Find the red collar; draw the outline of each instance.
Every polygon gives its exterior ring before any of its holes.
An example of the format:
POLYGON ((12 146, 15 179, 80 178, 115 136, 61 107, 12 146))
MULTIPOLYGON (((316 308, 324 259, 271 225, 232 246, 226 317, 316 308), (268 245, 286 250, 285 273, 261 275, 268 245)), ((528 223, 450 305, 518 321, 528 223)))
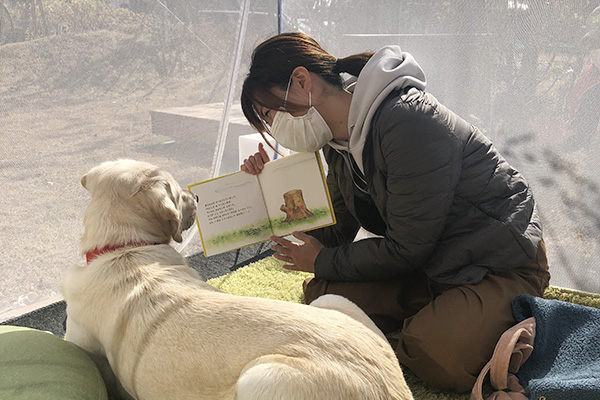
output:
POLYGON ((90 251, 85 254, 87 263, 88 265, 92 261, 97 257, 103 254, 111 252, 122 248, 129 247, 137 247, 150 245, 153 243, 141 242, 134 242, 132 243, 127 243, 120 245, 108 245, 102 248, 95 248, 94 250, 90 251))

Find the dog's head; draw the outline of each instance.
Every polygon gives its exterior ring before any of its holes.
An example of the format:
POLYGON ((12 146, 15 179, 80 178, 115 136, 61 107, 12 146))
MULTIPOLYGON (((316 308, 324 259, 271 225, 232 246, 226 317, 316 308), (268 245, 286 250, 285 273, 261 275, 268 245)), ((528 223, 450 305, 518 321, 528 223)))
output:
POLYGON ((82 238, 82 248, 84 252, 100 246, 113 245, 136 242, 169 243, 172 239, 178 242, 182 242, 182 232, 191 227, 196 217, 196 200, 192 193, 183 190, 170 174, 149 163, 131 160, 107 161, 93 168, 82 177, 81 184, 91 193, 91 201, 86 210, 84 218, 84 234, 82 238))

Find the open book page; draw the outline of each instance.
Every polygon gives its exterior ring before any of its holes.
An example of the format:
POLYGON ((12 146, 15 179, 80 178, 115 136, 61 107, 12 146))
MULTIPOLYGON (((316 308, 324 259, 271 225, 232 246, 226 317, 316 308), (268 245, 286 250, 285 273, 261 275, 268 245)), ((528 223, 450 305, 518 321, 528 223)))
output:
POLYGON ((217 254, 267 240, 271 234, 271 229, 257 176, 238 172, 188 186, 189 190, 198 196, 198 205, 197 220, 204 250, 206 256, 217 254))
POLYGON ((263 195, 274 234, 278 236, 288 235, 295 231, 304 231, 328 225, 335 224, 335 219, 320 159, 319 153, 296 153, 266 164, 263 170, 258 176, 261 184, 263 195))

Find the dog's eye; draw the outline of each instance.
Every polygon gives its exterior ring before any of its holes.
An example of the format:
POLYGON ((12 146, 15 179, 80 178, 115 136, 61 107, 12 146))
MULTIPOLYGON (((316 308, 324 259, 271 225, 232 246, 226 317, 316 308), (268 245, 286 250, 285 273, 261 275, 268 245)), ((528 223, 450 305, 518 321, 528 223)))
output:
POLYGON ((195 200, 197 204, 199 202, 199 198, 198 195, 195 195, 195 200))

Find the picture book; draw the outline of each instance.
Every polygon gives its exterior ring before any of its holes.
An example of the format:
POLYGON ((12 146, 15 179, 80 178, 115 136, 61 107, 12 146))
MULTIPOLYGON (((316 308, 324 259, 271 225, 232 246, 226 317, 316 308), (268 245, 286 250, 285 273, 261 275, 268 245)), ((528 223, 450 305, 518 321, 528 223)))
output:
POLYGON ((257 175, 251 175, 241 171, 189 185, 189 190, 198 196, 197 222, 205 255, 209 256, 269 240, 270 235, 285 236, 295 231, 306 231, 329 225, 335 224, 335 218, 319 153, 295 153, 266 163, 261 173, 257 175))

